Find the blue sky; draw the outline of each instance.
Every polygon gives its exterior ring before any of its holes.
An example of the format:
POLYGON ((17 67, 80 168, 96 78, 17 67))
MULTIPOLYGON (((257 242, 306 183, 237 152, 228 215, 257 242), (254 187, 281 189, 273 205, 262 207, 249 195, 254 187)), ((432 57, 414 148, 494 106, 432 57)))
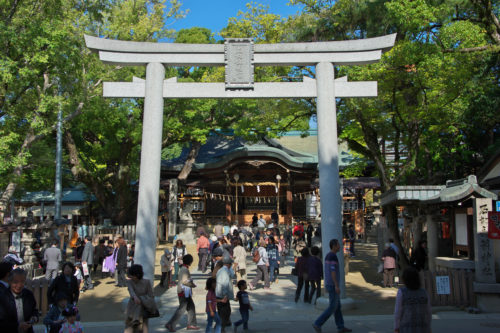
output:
MULTIPOLYGON (((226 26, 230 17, 236 17, 239 10, 246 11, 246 5, 251 0, 180 0, 183 4, 182 9, 190 11, 185 18, 177 21, 170 27, 176 30, 198 26, 208 28, 216 33, 226 26)), ((253 2, 269 6, 269 12, 280 15, 284 17, 298 12, 299 6, 287 6, 288 0, 258 0, 253 2)))

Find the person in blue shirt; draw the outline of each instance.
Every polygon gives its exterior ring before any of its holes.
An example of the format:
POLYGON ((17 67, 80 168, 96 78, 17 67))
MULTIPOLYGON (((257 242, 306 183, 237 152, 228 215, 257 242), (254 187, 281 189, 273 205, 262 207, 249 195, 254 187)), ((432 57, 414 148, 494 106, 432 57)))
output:
POLYGON ((340 268, 337 254, 341 247, 341 245, 337 239, 332 239, 329 244, 331 251, 326 255, 324 264, 325 278, 324 285, 325 283, 325 288, 328 292, 329 296, 329 306, 316 320, 312 325, 316 333, 320 333, 322 325, 326 322, 331 315, 334 314, 336 324, 338 332, 351 332, 352 330, 344 326, 344 322, 341 310, 340 297, 340 268))
POLYGON ((279 269, 280 261, 279 251, 274 238, 273 236, 270 236, 268 240, 268 244, 266 248, 268 256, 269 262, 270 283, 274 283, 277 279, 277 274, 279 269))

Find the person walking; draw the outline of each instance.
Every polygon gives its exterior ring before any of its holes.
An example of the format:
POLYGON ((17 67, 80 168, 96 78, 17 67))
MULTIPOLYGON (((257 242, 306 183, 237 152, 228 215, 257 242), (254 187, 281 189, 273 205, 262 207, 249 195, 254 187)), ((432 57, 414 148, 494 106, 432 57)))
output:
POLYGON ((311 247, 312 240, 314 229, 314 228, 311 223, 312 222, 308 222, 308 224, 305 232, 306 234, 306 239, 307 245, 310 249, 311 247))
POLYGON ((223 234, 224 229, 222 224, 219 220, 215 226, 214 225, 213 231, 218 240, 220 238, 224 235, 223 234))
POLYGON ((175 246, 172 250, 172 252, 174 263, 174 271, 173 282, 177 282, 178 280, 178 273, 180 268, 183 264, 183 257, 188 254, 182 240, 178 239, 176 242, 175 246))
POLYGON ((230 318, 231 312, 230 302, 234 297, 233 285, 230 271, 233 261, 228 255, 225 255, 222 260, 223 267, 218 270, 216 277, 216 289, 215 291, 217 300, 217 308, 221 321, 222 332, 225 332, 225 327, 231 326, 231 322, 230 318))
POLYGON ((263 215, 260 215, 258 222, 258 228, 261 232, 266 229, 266 224, 267 224, 265 219, 264 219, 263 215))
POLYGON ((308 280, 306 283, 311 286, 310 293, 308 299, 309 303, 311 303, 315 292, 317 292, 316 298, 314 304, 316 304, 317 300, 321 295, 321 279, 323 275, 323 266, 320 258, 319 257, 320 251, 318 247, 315 246, 311 248, 311 256, 308 257, 307 262, 307 276, 308 280))
POLYGON ((418 269, 410 266, 403 271, 403 282, 405 286, 399 289, 396 297, 394 319, 394 333, 431 333, 431 322, 432 316, 430 300, 426 291, 420 287, 420 281, 418 269))
POLYGON ((381 259, 383 262, 383 287, 392 287, 394 279, 394 271, 396 267, 396 254, 390 245, 390 243, 386 243, 386 248, 383 253, 381 259))
POLYGON ((264 278, 264 289, 269 289, 270 285, 268 270, 269 265, 269 261, 267 253, 266 248, 265 249, 266 244, 265 240, 261 238, 259 241, 259 247, 253 251, 258 251, 258 259, 257 264, 256 275, 252 281, 248 285, 249 289, 252 291, 262 278, 264 278))
POLYGON ((160 260, 161 271, 162 273, 160 283, 161 288, 162 287, 166 287, 167 289, 170 287, 171 279, 171 273, 173 261, 172 260, 172 256, 169 250, 165 249, 163 254, 160 260), (165 286, 165 280, 167 281, 165 286))
POLYGON ((219 315, 217 311, 217 300, 215 292, 216 286, 216 278, 209 277, 206 282, 206 288, 207 292, 206 299, 206 303, 207 323, 205 331, 207 333, 211 333, 212 331, 213 322, 215 322, 215 326, 214 333, 221 333, 221 320, 219 315))
POLYGON ((245 280, 238 280, 237 286, 239 290, 236 296, 235 301, 239 301, 239 309, 242 319, 234 323, 234 332, 238 332, 237 331, 238 326, 243 325, 243 329, 246 331, 248 330, 249 310, 253 311, 253 308, 250 302, 249 296, 247 290, 247 285, 245 280))
POLYGON ((268 242, 266 249, 269 261, 270 282, 273 283, 278 280, 277 279, 277 274, 279 267, 280 263, 280 259, 278 247, 273 236, 269 237, 268 242))
POLYGON ((58 273, 59 269, 60 262, 62 261, 62 257, 61 250, 57 247, 58 243, 55 239, 54 241, 53 239, 51 247, 46 249, 43 257, 46 264, 46 269, 45 278, 50 282, 55 279, 58 273))
POLYGON ((150 280, 143 278, 144 275, 142 266, 134 263, 128 270, 128 275, 130 279, 126 282, 130 296, 125 313, 125 328, 124 333, 133 333, 142 327, 142 332, 148 333, 148 320, 150 315, 155 316, 158 312, 150 280))
POLYGON ((179 270, 178 275, 177 292, 179 300, 179 306, 174 314, 169 321, 165 324, 165 328, 170 332, 176 332, 175 327, 182 315, 187 311, 188 321, 186 330, 198 330, 201 328, 197 326, 195 305, 192 298, 192 288, 196 287, 190 274, 189 269, 193 261, 193 257, 189 254, 186 254, 182 259, 182 264, 179 270))
POLYGON ((115 273, 116 279, 116 287, 126 287, 127 285, 125 274, 127 268, 127 264, 128 252, 127 247, 123 238, 118 238, 118 245, 119 245, 116 257, 116 269, 115 273))
POLYGON ((295 296, 295 302, 297 303, 300 298, 301 292, 305 283, 304 298, 305 303, 309 302, 309 288, 308 273, 308 269, 307 265, 308 263, 308 259, 310 255, 309 248, 305 247, 300 252, 301 256, 299 256, 295 265, 295 270, 297 273, 298 280, 297 285, 295 296))
POLYGON ((106 253, 107 249, 105 245, 105 241, 104 239, 100 239, 97 246, 95 247, 94 252, 94 259, 93 271, 96 275, 99 264, 101 264, 101 278, 105 277, 103 275, 102 268, 104 264, 104 260, 106 256, 106 253))
POLYGON ((418 271, 424 270, 426 266, 427 258, 427 254, 426 247, 427 249, 427 244, 426 240, 420 240, 418 243, 418 247, 414 250, 411 257, 410 262, 417 270, 418 271))
POLYGON ((244 247, 242 245, 241 239, 237 238, 235 242, 236 245, 233 250, 234 266, 234 270, 236 274, 236 277, 238 281, 242 279, 246 278, 246 251, 244 247))
POLYGON ((331 315, 334 314, 336 326, 339 333, 344 332, 352 332, 352 330, 344 326, 343 316, 341 311, 340 296, 340 272, 339 261, 337 255, 341 246, 337 239, 332 239, 329 244, 330 252, 326 255, 324 264, 325 276, 325 288, 328 292, 329 296, 329 306, 315 321, 312 326, 317 333, 321 333, 321 328, 331 315))
POLYGON ((204 232, 201 232, 200 236, 197 241, 197 252, 199 257, 198 270, 202 272, 203 273, 205 273, 207 268, 207 260, 209 252, 210 244, 209 240, 204 232))
POLYGON ((350 224, 348 228, 347 234, 350 244, 350 257, 355 257, 355 242, 356 238, 354 228, 352 224, 350 224))
POLYGON ((48 300, 49 304, 55 305, 57 296, 61 294, 64 295, 69 304, 76 304, 78 301, 80 293, 79 290, 79 284, 76 277, 74 276, 75 270, 74 265, 70 262, 65 262, 62 267, 62 274, 58 275, 52 282, 49 286, 47 293, 48 300))
POLYGON ((85 243, 84 249, 82 255, 82 265, 87 267, 87 269, 86 270, 84 266, 84 280, 85 278, 84 286, 82 290, 82 291, 91 290, 93 289, 93 286, 91 274, 91 268, 95 259, 93 258, 94 252, 92 242, 90 236, 86 236, 84 241, 85 243))

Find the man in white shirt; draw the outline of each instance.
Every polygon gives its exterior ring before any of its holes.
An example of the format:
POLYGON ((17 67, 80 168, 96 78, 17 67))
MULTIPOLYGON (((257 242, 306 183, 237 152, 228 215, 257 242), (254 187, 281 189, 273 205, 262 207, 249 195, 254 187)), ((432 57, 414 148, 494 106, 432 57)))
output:
POLYGON ((263 215, 260 215, 260 217, 257 224, 258 224, 258 228, 261 230, 266 228, 266 221, 263 217, 263 215))
POLYGON ((233 262, 230 256, 226 255, 222 258, 223 267, 218 270, 216 277, 216 298, 222 300, 217 302, 217 310, 221 319, 221 322, 223 330, 228 326, 231 326, 230 316, 231 314, 230 300, 234 298, 234 294, 232 281, 231 277, 230 268, 233 262))

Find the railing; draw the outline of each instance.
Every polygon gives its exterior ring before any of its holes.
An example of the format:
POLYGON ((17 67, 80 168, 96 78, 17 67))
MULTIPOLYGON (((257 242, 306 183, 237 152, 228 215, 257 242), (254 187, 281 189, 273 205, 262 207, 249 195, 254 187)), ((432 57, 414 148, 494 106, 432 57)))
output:
POLYGON ((47 313, 49 308, 47 292, 48 291, 49 283, 44 277, 39 279, 27 280, 25 284, 26 288, 33 292, 39 310, 42 316, 47 313))
POLYGON ((476 298, 473 290, 474 272, 462 270, 451 270, 447 272, 437 272, 423 271, 423 286, 431 299, 431 306, 447 306, 470 307, 476 307, 476 298), (436 286, 436 276, 447 276, 449 280, 450 294, 438 294, 436 286))

